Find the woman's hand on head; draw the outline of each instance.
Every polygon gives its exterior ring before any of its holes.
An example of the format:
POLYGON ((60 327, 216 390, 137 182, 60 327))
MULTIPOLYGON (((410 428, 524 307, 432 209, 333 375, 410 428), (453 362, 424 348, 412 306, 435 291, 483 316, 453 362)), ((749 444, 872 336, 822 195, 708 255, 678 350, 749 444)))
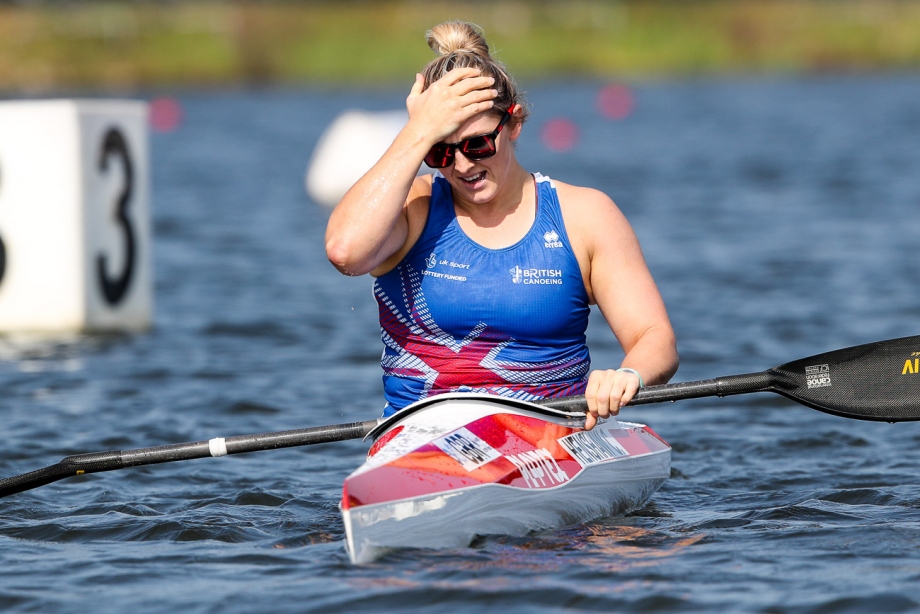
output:
POLYGON ((629 372, 610 369, 606 370, 595 370, 590 373, 585 394, 588 407, 585 425, 585 430, 590 430, 595 426, 599 419, 606 419, 619 413, 620 408, 629 403, 640 387, 640 381, 638 376, 629 372))
POLYGON ((479 70, 474 68, 455 68, 424 90, 424 78, 419 73, 406 101, 410 124, 414 124, 424 138, 428 138, 433 144, 443 140, 456 131, 468 120, 476 115, 492 108, 498 91, 492 89, 494 78, 481 76, 479 70))

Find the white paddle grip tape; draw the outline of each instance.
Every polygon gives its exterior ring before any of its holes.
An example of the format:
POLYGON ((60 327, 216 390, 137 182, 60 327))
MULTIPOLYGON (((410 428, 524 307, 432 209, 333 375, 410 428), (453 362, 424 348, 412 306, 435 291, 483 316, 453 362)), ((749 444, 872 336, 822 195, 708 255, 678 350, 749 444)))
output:
POLYGON ((228 454, 225 438, 219 437, 210 439, 208 442, 211 456, 216 457, 224 456, 228 454))

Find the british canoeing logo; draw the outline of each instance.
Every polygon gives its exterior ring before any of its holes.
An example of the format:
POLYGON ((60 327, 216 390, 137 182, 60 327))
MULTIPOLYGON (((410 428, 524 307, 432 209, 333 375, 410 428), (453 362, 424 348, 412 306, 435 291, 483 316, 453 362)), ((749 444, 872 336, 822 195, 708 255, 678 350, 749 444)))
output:
POLYGON ((510 271, 513 284, 538 285, 563 285, 563 274, 562 270, 556 269, 538 269, 532 268, 526 269, 519 266, 516 266, 508 270, 510 271))

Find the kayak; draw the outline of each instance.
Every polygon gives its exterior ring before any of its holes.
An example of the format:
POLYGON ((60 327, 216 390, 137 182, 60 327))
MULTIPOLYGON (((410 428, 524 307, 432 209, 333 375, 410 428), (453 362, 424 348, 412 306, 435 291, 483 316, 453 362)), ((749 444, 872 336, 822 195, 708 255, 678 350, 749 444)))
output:
POLYGON ((563 411, 534 403, 490 395, 465 393, 440 395, 412 404, 382 422, 367 435, 374 440, 364 463, 345 479, 340 507, 345 528, 347 554, 354 564, 370 563, 389 550, 404 548, 463 548, 479 535, 523 536, 531 532, 579 524, 602 517, 620 515, 643 506, 670 474, 670 446, 647 425, 609 420, 584 431, 584 413, 563 411))

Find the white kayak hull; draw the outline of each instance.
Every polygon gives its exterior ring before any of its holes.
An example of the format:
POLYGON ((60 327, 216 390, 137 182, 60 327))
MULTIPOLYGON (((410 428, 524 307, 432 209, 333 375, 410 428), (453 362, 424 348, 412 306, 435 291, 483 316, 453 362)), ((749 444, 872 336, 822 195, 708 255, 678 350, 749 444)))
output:
POLYGON ((583 415, 568 414, 528 403, 483 395, 443 395, 408 407, 375 430, 376 441, 365 463, 345 480, 341 507, 346 533, 346 548, 352 563, 368 563, 393 548, 454 548, 467 546, 478 535, 492 534, 521 536, 536 530, 559 528, 603 517, 623 514, 643 506, 670 474, 670 447, 645 425, 607 421, 589 432, 583 431, 583 415))

